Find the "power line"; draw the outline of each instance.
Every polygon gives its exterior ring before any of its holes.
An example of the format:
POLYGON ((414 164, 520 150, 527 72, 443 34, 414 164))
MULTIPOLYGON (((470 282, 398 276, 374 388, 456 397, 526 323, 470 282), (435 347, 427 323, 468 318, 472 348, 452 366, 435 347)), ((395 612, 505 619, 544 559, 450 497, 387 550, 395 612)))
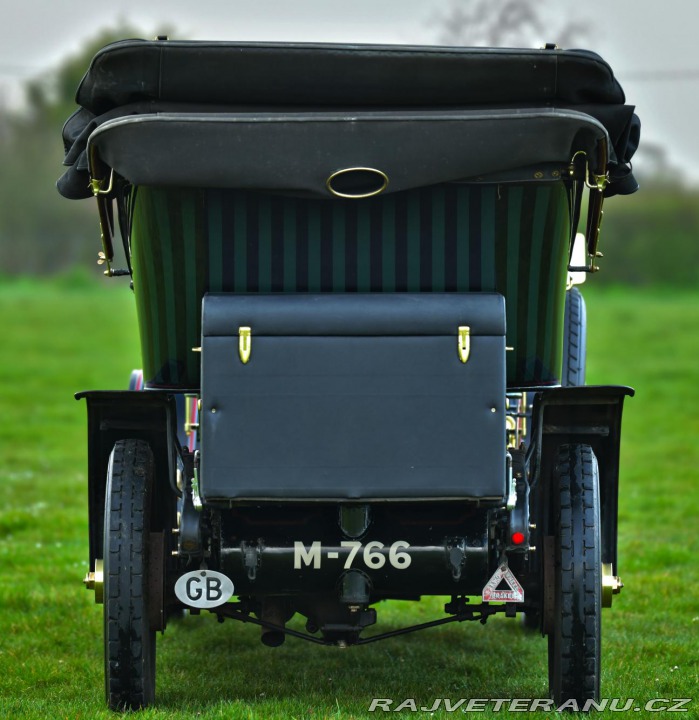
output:
POLYGON ((699 80, 699 69, 680 69, 676 70, 648 71, 643 71, 624 73, 616 73, 618 77, 623 78, 624 81, 645 82, 658 82, 677 81, 682 82, 699 80))

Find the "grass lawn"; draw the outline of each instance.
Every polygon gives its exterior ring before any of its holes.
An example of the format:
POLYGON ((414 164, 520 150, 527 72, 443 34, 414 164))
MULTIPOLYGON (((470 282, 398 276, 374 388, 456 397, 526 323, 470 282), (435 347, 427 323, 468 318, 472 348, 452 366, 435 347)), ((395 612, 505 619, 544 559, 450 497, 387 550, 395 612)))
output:
MULTIPOLYGON (((63 281, 41 284, 24 280, 0 283, 0 310, 4 328, 0 357, 0 718, 111 718, 103 699, 101 609, 80 583, 87 569, 86 454, 85 407, 71 396, 82 389, 126 387, 131 368, 139 365, 134 312, 126 282, 116 280, 96 285, 63 281)), ((699 293, 586 289, 590 324, 588 382, 630 384, 638 396, 627 401, 624 421, 619 539, 620 573, 627 587, 604 616, 602 697, 636 699, 639 706, 654 698, 692 698, 699 684, 699 482, 699 293)), ((372 698, 415 699, 418 707, 432 704, 434 699, 547 697, 546 642, 523 631, 518 621, 496 618, 484 628, 477 624, 451 625, 357 649, 320 648, 292 639, 276 650, 261 646, 257 628, 229 622, 219 627, 213 616, 203 615, 169 627, 158 648, 158 704, 140 715, 147 718, 363 718, 372 698)), ((379 623, 395 628, 440 616, 442 601, 435 599, 418 604, 390 603, 379 607, 379 623)), ((699 697, 684 717, 699 717, 699 697)), ((502 713, 479 713, 477 717, 504 717, 502 713)), ((651 716, 643 709, 633 717, 651 716)))

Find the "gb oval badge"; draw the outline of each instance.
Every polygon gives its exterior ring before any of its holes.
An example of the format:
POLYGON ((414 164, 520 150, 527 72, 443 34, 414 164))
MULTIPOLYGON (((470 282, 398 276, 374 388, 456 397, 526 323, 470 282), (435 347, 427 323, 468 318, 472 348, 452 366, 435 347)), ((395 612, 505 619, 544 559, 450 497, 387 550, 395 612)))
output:
POLYGON ((234 590, 233 582, 225 575, 216 571, 208 570, 195 570, 182 575, 175 584, 175 594, 180 601, 188 606, 205 609, 216 607, 228 601, 233 594, 234 590))

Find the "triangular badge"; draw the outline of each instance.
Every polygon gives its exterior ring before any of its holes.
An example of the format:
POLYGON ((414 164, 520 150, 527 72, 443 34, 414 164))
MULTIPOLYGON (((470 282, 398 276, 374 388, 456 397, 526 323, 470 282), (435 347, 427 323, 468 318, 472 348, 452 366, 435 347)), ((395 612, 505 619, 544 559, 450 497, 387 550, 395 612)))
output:
POLYGON ((524 592, 522 587, 512 572, 506 564, 502 564, 497 569, 484 588, 482 594, 483 601, 509 602, 516 602, 520 603, 524 601, 524 592))

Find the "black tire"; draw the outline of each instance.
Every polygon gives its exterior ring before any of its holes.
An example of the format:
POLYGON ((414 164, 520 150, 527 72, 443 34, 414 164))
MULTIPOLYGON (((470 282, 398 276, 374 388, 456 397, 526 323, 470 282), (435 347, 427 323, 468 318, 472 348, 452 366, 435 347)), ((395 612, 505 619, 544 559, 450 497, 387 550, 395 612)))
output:
POLYGON ((566 293, 563 347, 562 386, 581 386, 585 385, 586 361, 586 307, 584 299, 577 287, 573 287, 566 293))
POLYGON ((595 455, 588 445, 571 444, 560 446, 554 472, 553 496, 558 498, 557 508, 554 508, 553 526, 555 535, 555 589, 552 624, 548 640, 549 692, 557 706, 574 699, 581 708, 588 699, 598 701, 600 688, 601 644, 601 554, 598 468, 595 455))
POLYGON ((107 478, 104 533, 104 624, 105 688, 108 705, 112 710, 126 710, 142 708, 153 702, 155 693, 155 631, 150 628, 148 605, 148 559, 151 495, 154 470, 153 456, 148 444, 140 440, 123 440, 116 443, 110 457, 107 478))

